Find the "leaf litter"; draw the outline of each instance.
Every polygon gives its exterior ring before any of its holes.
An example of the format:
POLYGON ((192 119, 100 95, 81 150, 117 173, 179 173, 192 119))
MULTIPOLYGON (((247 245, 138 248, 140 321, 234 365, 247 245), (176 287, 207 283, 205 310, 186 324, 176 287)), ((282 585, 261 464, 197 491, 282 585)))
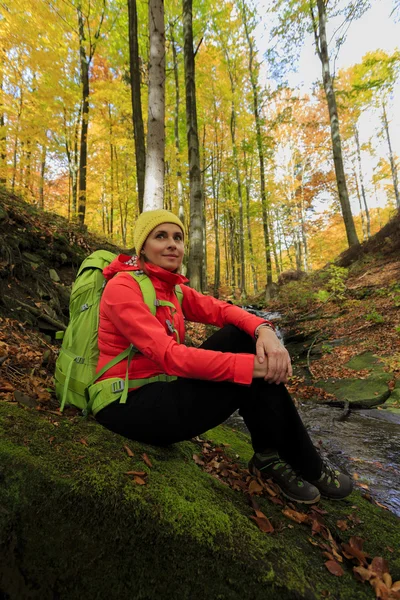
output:
MULTIPOLYGON (((233 489, 245 493, 254 512, 249 518, 254 522, 262 533, 275 534, 282 529, 279 525, 274 525, 262 511, 255 498, 257 496, 265 498, 271 502, 282 506, 282 514, 289 520, 301 526, 309 526, 311 530, 310 543, 322 551, 322 557, 329 559, 324 563, 326 568, 333 576, 342 577, 345 573, 344 565, 351 566, 355 578, 362 582, 368 581, 374 589, 377 600, 400 600, 400 581, 392 582, 388 562, 382 557, 371 557, 363 548, 365 540, 358 536, 351 536, 347 543, 337 541, 323 519, 329 512, 313 504, 306 512, 299 510, 297 506, 285 500, 278 486, 271 480, 262 480, 258 471, 253 475, 227 455, 222 448, 213 446, 211 442, 197 437, 192 440, 201 447, 201 452, 192 455, 194 462, 205 471, 233 489)), ((338 520, 336 524, 339 531, 346 531, 356 526, 361 522, 355 513, 350 513, 346 519, 338 520)))

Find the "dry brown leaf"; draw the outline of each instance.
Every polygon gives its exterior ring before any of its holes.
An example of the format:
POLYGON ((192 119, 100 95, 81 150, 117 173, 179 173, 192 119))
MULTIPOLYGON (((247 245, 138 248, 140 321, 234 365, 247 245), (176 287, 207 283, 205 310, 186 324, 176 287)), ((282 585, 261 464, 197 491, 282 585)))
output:
POLYGON ((354 568, 353 566, 353 571, 356 578, 360 581, 368 581, 371 579, 372 575, 371 571, 368 569, 364 567, 360 566, 355 566, 354 568))
POLYGON ((387 572, 384 572, 382 578, 386 586, 390 589, 392 588, 392 579, 391 575, 387 572))
POLYGON ((341 531, 345 531, 349 528, 348 523, 346 520, 338 520, 337 522, 337 526, 341 531))
POLYGON ((381 557, 374 557, 370 566, 369 567, 373 574, 380 578, 382 578, 383 574, 385 573, 389 573, 389 570, 387 561, 381 557))
POLYGON ((89 444, 88 444, 87 440, 86 440, 83 438, 82 437, 79 441, 81 444, 87 447, 88 447, 89 444))
POLYGON ((303 523, 308 521, 309 517, 305 513, 301 513, 292 509, 288 508, 285 509, 281 512, 290 519, 298 523, 303 523))
POLYGON ((391 587, 391 591, 396 592, 400 591, 400 580, 395 582, 394 582, 391 587))
POLYGON ((147 473, 143 471, 128 471, 124 473, 127 475, 135 475, 141 477, 143 477, 147 475, 147 473))
POLYGON ((197 454, 193 454, 193 459, 196 464, 200 466, 204 466, 205 463, 204 462, 197 454))
POLYGON ((267 517, 263 516, 262 518, 255 516, 250 516, 250 519, 254 520, 258 526, 261 531, 265 533, 273 533, 274 529, 271 523, 267 517))
POLYGON ((146 465, 150 468, 153 466, 147 454, 145 453, 143 453, 142 458, 146 465))
POLYGON ((139 485, 145 485, 146 483, 146 481, 139 476, 134 476, 134 479, 132 481, 139 485))
POLYGON ((257 480, 253 479, 250 483, 248 487, 248 490, 249 494, 257 494, 262 493, 263 489, 263 486, 258 483, 257 480))
POLYGON ((127 445, 124 445, 123 448, 124 448, 126 452, 129 457, 134 457, 134 453, 131 450, 127 445))
POLYGON ((377 599, 382 600, 389 600, 389 590, 382 580, 377 577, 370 580, 370 585, 374 588, 376 596, 377 599))
POLYGON ((341 566, 337 562, 333 560, 330 560, 324 563, 329 572, 334 575, 338 577, 343 575, 345 573, 344 572, 341 566))

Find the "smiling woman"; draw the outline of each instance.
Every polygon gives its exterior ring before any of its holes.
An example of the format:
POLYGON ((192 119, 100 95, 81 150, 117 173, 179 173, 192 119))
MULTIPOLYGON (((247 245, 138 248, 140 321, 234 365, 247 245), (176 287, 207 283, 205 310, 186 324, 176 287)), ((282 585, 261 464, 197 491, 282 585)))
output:
POLYGON ((137 221, 134 234, 137 257, 121 255, 102 271, 108 282, 101 298, 98 340, 100 353, 97 372, 112 364, 90 389, 90 395, 97 398, 92 410, 98 421, 110 430, 135 440, 162 446, 192 438, 223 422, 238 408, 251 434, 254 453, 248 469, 267 479, 272 477, 287 497, 294 501, 312 504, 318 501, 321 495, 339 499, 348 495, 352 488, 351 479, 322 460, 310 439, 284 384, 292 373, 289 354, 275 334, 272 323, 250 314, 243 309, 201 294, 186 285, 189 281, 179 273, 184 253, 184 227, 178 217, 169 211, 157 210, 142 212, 137 221), (222 328, 198 348, 188 347, 180 341, 185 339, 185 319, 222 328), (156 294, 153 313, 143 298, 138 278, 142 277, 152 285, 156 294), (137 351, 121 362, 114 359, 133 346, 137 351))
POLYGON ((164 223, 153 230, 149 235, 141 251, 141 254, 146 262, 150 262, 163 268, 170 271, 176 272, 181 266, 184 253, 184 235, 182 230, 178 225, 170 223, 164 223))

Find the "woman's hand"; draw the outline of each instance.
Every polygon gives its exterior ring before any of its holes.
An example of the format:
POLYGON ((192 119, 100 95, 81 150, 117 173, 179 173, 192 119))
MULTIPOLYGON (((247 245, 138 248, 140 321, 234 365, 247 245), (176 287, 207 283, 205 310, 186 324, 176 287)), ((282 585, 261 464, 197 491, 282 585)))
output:
POLYGON ((281 343, 272 329, 265 327, 259 329, 259 333, 256 345, 256 356, 254 361, 253 378, 259 378, 263 377, 266 382, 279 384, 287 382, 288 377, 292 376, 292 368, 289 354, 285 348, 281 343))

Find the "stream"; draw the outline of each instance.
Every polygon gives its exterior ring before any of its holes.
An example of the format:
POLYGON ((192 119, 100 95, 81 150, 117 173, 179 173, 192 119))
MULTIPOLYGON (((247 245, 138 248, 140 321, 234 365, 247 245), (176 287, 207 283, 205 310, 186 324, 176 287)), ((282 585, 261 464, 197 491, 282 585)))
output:
MULTIPOLYGON (((322 453, 340 467, 345 469, 356 478, 356 483, 365 486, 363 493, 369 492, 373 498, 390 509, 395 514, 400 517, 400 416, 375 409, 352 410, 344 421, 337 421, 344 409, 311 402, 300 404, 299 411, 315 445, 319 447, 322 453)), ((226 423, 238 430, 248 432, 241 417, 236 412, 226 423)), ((280 315, 247 309, 263 318, 276 320, 280 315)), ((282 335, 277 331, 281 340, 282 335)))

